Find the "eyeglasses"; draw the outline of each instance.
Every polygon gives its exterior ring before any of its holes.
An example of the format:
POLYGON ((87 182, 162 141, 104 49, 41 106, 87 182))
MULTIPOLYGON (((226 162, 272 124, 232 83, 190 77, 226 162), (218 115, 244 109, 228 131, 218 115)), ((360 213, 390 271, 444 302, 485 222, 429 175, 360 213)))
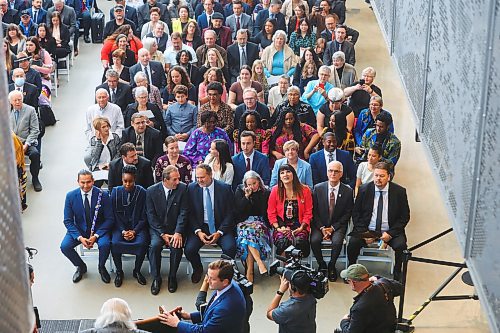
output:
POLYGON ((339 170, 333 170, 329 169, 328 172, 328 173, 339 174, 343 171, 339 170))
POLYGON ((138 125, 142 125, 146 124, 146 121, 138 121, 140 122, 136 122, 133 124, 138 125))

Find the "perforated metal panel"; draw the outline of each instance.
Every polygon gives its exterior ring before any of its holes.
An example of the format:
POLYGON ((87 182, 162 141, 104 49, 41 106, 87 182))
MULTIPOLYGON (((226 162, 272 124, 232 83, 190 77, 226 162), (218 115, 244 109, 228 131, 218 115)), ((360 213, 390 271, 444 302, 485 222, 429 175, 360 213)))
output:
POLYGON ((453 220, 453 227, 463 249, 463 253, 471 272, 481 301, 487 311, 492 330, 498 332, 500 328, 500 255, 500 226, 500 99, 500 16, 499 1, 493 0, 474 1, 468 0, 453 1, 445 0, 372 0, 373 7, 393 56, 416 120, 416 127, 429 154, 436 176, 439 180, 443 196, 453 220))

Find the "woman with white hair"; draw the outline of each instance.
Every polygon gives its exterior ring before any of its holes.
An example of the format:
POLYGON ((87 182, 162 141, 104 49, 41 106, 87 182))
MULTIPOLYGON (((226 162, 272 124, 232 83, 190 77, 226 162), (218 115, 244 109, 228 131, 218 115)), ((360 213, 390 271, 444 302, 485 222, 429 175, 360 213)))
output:
POLYGON ((140 71, 135 74, 134 79, 135 85, 136 83, 136 88, 133 88, 133 89, 132 93, 135 94, 135 89, 136 91, 137 87, 141 87, 141 86, 146 88, 148 92, 148 101, 156 105, 161 109, 163 108, 163 107, 160 90, 155 86, 151 84, 149 84, 147 77, 145 73, 141 71, 140 71))
POLYGON ((341 51, 336 51, 332 56, 332 66, 330 66, 332 73, 329 82, 334 86, 339 88, 344 89, 351 86, 358 80, 356 71, 355 67, 345 62, 345 54, 341 51))
POLYGON ((156 39, 152 37, 145 37, 142 41, 143 43, 143 47, 149 51, 151 56, 151 61, 156 61, 161 63, 164 69, 165 68, 165 61, 164 54, 158 49, 158 45, 156 39))
POLYGON ((271 76, 275 77, 276 83, 279 76, 286 74, 289 76, 293 76, 298 59, 291 48, 286 44, 287 40, 287 34, 282 30, 277 30, 274 34, 272 40, 272 44, 266 47, 262 53, 261 59, 265 65, 264 69, 266 77, 270 78, 271 76))
POLYGON ((334 86, 328 82, 331 75, 331 71, 330 67, 324 65, 319 68, 318 73, 319 80, 310 81, 307 85, 302 95, 301 100, 306 103, 310 104, 315 114, 317 114, 320 108, 325 104, 328 99, 328 93, 334 86))
POLYGON ((94 324, 95 327, 84 331, 81 333, 147 333, 147 331, 137 329, 135 324, 132 319, 131 314, 131 310, 127 302, 119 298, 111 298, 104 302, 101 309, 101 314, 96 320, 94 324))
POLYGON ((246 276, 249 281, 253 282, 254 272, 254 263, 257 262, 260 274, 265 274, 267 269, 263 261, 271 254, 269 226, 267 215, 267 205, 270 192, 265 186, 261 177, 257 172, 250 170, 244 174, 242 183, 237 188, 235 194, 235 204, 237 215, 237 254, 246 265, 246 276))
POLYGON ((133 114, 142 112, 151 111, 154 117, 147 120, 147 125, 154 128, 158 130, 162 133, 162 137, 166 138, 167 134, 166 129, 162 114, 158 106, 148 101, 148 91, 146 87, 140 86, 135 88, 133 93, 136 101, 137 102, 129 104, 124 112, 124 119, 125 127, 131 126, 131 119, 133 114))
POLYGON ((365 109, 369 107, 370 100, 372 96, 378 96, 382 97, 382 93, 380 88, 373 84, 374 80, 376 76, 376 70, 372 67, 367 67, 362 71, 361 78, 359 81, 353 83, 353 85, 344 89, 344 93, 346 97, 350 97, 349 100, 349 105, 352 109, 356 117, 358 117, 361 110, 365 109))

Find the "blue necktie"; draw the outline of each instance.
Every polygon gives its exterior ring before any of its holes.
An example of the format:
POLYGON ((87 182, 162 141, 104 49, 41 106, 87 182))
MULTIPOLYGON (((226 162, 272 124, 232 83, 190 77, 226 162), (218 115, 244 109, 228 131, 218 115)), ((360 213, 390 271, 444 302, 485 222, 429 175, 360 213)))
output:
POLYGON ((213 207, 212 206, 212 202, 209 189, 205 187, 206 201, 206 209, 210 235, 216 232, 214 217, 213 207))
POLYGON ((15 116, 15 120, 16 124, 18 123, 19 115, 19 111, 17 110, 14 111, 15 116))
POLYGON ((270 15, 270 19, 275 19, 275 14, 271 13, 270 15))

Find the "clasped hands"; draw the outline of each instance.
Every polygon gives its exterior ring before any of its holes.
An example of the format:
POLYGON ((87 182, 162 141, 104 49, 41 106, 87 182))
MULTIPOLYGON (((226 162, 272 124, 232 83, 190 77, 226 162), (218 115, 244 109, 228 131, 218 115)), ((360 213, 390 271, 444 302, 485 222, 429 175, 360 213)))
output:
MULTIPOLYGON (((392 239, 392 236, 386 232, 383 232, 381 237, 379 239, 387 243, 392 239)), ((366 238, 365 241, 368 244, 370 244, 376 241, 378 239, 374 238, 366 238)))
POLYGON ((80 241, 83 246, 88 249, 92 249, 94 245, 97 240, 97 238, 94 234, 92 237, 86 238, 82 236, 80 236, 80 241))
MULTIPOLYGON (((182 319, 189 320, 191 319, 190 314, 184 311, 183 310, 181 306, 178 306, 172 310, 168 312, 161 312, 157 317, 161 323, 167 325, 171 327, 177 327, 181 317, 182 319)), ((163 305, 159 308, 164 309, 163 305)))
POLYGON ((174 233, 173 235, 169 234, 164 234, 163 233, 162 238, 167 246, 175 248, 182 248, 183 244, 182 235, 179 233, 174 233))
POLYGON ((303 231, 304 229, 304 225, 301 225, 300 227, 294 230, 292 230, 288 227, 283 226, 281 227, 276 228, 276 230, 286 235, 292 234, 294 236, 299 233, 303 231))
POLYGON ((216 244, 221 235, 220 233, 216 231, 216 232, 210 235, 208 235, 201 231, 200 231, 196 234, 205 245, 209 245, 216 244))
POLYGON ((133 230, 125 230, 127 231, 123 231, 122 234, 123 238, 128 241, 132 241, 135 237, 136 236, 136 232, 133 230))
POLYGON ((332 226, 328 227, 324 227, 321 229, 323 236, 323 240, 331 240, 334 230, 332 226))

